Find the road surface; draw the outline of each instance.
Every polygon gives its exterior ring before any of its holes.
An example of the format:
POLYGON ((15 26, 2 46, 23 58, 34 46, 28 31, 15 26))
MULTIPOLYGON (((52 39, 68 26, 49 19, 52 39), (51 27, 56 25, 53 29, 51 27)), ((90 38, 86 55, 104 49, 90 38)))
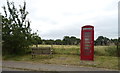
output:
POLYGON ((113 70, 101 68, 86 67, 74 66, 60 65, 52 64, 48 64, 34 63, 25 62, 17 61, 3 61, 2 63, 3 71, 25 71, 23 70, 32 71, 115 71, 117 70, 113 70))

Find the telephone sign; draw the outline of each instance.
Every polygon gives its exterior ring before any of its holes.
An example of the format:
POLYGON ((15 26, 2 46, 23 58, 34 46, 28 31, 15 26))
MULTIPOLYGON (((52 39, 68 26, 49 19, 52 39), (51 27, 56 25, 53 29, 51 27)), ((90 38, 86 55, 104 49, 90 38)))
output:
POLYGON ((81 51, 80 49, 81 53, 80 56, 81 60, 95 60, 93 59, 94 57, 94 27, 90 25, 85 25, 87 26, 83 26, 81 32, 81 43, 80 41, 81 45, 81 51))

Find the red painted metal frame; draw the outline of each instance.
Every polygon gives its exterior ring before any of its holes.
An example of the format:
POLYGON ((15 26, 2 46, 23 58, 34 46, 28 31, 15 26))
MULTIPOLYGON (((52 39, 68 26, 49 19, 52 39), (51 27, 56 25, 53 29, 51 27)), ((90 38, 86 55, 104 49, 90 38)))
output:
POLYGON ((81 40, 80 44, 81 42, 80 47, 81 45, 80 50, 81 51, 80 58, 82 60, 89 60, 93 61, 94 59, 94 27, 90 25, 87 25, 82 27, 81 36, 81 40), (86 43, 85 40, 85 39, 86 37, 90 39, 92 39, 88 42, 90 43, 86 43), (86 36, 85 38, 85 35, 83 35, 87 32, 91 33, 91 34, 87 36, 89 37, 86 36), (86 45, 86 44, 91 46, 87 46, 87 47, 91 49, 85 49, 86 45), (84 28, 85 30, 83 30, 84 28), (88 29, 86 29, 86 28, 87 28, 88 29), (92 29, 89 29, 90 28, 92 29))

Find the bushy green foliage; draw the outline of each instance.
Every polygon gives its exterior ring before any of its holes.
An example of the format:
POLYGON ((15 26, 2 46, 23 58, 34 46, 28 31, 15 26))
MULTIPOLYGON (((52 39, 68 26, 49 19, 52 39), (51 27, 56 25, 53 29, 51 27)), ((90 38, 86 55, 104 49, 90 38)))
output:
POLYGON ((118 53, 117 49, 117 46, 95 46, 94 54, 97 56, 117 56, 117 51, 118 53))
POLYGON ((77 38, 73 36, 69 37, 70 36, 64 36, 63 40, 63 44, 66 45, 78 45, 80 43, 80 39, 77 38))
POLYGON ((106 54, 105 49, 109 47, 107 46, 95 46, 94 49, 94 55, 99 56, 106 56, 106 54))
POLYGON ((106 54, 106 55, 111 56, 117 56, 117 51, 118 53, 117 48, 117 46, 112 46, 108 47, 106 50, 105 48, 106 54))
POLYGON ((106 55, 105 52, 99 51, 101 50, 97 51, 99 50, 95 50, 94 53, 94 55, 99 56, 105 56, 106 55))
POLYGON ((24 6, 21 6, 21 4, 19 9, 18 9, 15 7, 14 2, 11 2, 7 1, 7 8, 8 8, 7 10, 5 6, 3 6, 3 7, 5 15, 2 15, 2 40, 3 42, 2 47, 3 55, 10 54, 8 55, 12 54, 16 54, 14 55, 20 54, 24 54, 26 49, 28 49, 30 44, 31 44, 32 38, 31 40, 32 33, 31 35, 30 21, 28 20, 26 20, 26 18, 28 14, 28 12, 26 10, 26 2, 24 2, 24 6))
POLYGON ((110 43, 110 39, 106 37, 100 36, 96 39, 95 44, 96 45, 109 45, 110 43))

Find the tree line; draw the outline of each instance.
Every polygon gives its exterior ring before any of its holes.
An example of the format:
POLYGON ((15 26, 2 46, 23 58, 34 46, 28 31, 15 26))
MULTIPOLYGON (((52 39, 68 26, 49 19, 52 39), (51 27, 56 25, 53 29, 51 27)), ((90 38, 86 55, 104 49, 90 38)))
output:
MULTIPOLYGON (((49 39, 50 40, 41 39, 38 35, 39 39, 38 38, 34 44, 38 44, 51 45, 80 45, 80 41, 82 41, 80 39, 75 37, 76 36, 64 36, 63 39, 55 39, 57 40, 49 39)), ((116 45, 117 45, 117 41, 119 40, 115 39, 110 39, 106 37, 102 36, 97 36, 99 37, 95 40, 94 41, 94 45, 98 46, 96 45, 103 46, 116 45)), ((35 41, 35 40, 34 39, 34 41, 35 41)))
POLYGON ((61 39, 52 40, 54 39, 46 40, 44 39, 40 41, 42 42, 38 44, 42 44, 53 45, 76 45, 80 43, 80 39, 73 36, 69 37, 71 36, 64 36, 64 37, 61 41, 61 39))

